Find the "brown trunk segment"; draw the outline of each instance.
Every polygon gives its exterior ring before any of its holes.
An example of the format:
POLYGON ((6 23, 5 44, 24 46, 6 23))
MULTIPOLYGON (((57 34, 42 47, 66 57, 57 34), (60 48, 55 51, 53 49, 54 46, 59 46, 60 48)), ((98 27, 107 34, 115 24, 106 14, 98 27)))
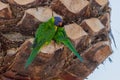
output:
POLYGON ((110 9, 108 4, 109 4, 108 0, 23 0, 25 1, 17 0, 0 0, 0 79, 3 80, 8 80, 6 79, 14 80, 12 79, 18 80, 16 79, 23 80, 83 80, 94 71, 96 67, 100 64, 112 53, 111 44, 110 40, 108 35, 110 30, 110 9), (68 48, 63 45, 59 45, 57 44, 53 41, 48 45, 42 48, 41 52, 40 53, 33 62, 28 68, 29 69, 24 69, 24 66, 26 61, 29 56, 31 51, 31 47, 33 43, 33 38, 36 30, 39 24, 46 21, 50 18, 52 17, 52 12, 54 16, 60 16, 64 21, 64 27, 67 34, 70 39, 76 48, 77 50, 84 59, 83 63, 79 61, 68 48))

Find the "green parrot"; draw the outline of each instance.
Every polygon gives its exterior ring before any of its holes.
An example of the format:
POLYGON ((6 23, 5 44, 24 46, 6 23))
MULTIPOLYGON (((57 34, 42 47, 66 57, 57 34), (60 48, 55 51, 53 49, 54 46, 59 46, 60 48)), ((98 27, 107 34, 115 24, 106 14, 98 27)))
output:
POLYGON ((83 59, 76 50, 72 43, 69 39, 63 27, 58 27, 54 37, 54 39, 56 42, 57 43, 62 43, 70 49, 78 58, 82 63, 83 59))
POLYGON ((60 23, 61 25, 62 19, 59 17, 53 17, 48 20, 48 21, 41 24, 39 26, 35 34, 34 44, 33 42, 33 44, 31 53, 25 65, 25 69, 26 68, 32 63, 34 59, 37 55, 39 52, 39 51, 41 48, 43 46, 50 43, 54 36, 56 32, 57 28, 57 25, 58 27, 60 23))

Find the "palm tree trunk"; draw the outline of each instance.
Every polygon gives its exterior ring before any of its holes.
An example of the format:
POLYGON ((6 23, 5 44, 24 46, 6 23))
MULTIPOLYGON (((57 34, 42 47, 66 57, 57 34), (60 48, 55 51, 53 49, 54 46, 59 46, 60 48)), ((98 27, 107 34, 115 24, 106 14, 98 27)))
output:
POLYGON ((103 62, 112 52, 110 39, 108 35, 109 35, 110 29, 110 12, 111 10, 109 6, 109 1, 107 0, 23 0, 25 1, 19 0, 0 0, 0 79, 2 80, 11 79, 32 80, 83 80, 95 70, 97 66, 103 62), (39 24, 46 21, 50 18, 52 17, 52 12, 54 17, 55 16, 59 16, 63 18, 64 22, 64 27, 67 34, 70 39, 73 43, 77 50, 83 58, 85 60, 81 63, 71 52, 68 48, 63 45, 59 45, 57 44, 53 41, 48 45, 42 48, 41 52, 40 53, 29 67, 28 69, 24 69, 24 66, 27 59, 31 51, 31 47, 33 42, 33 38, 36 30, 39 24))

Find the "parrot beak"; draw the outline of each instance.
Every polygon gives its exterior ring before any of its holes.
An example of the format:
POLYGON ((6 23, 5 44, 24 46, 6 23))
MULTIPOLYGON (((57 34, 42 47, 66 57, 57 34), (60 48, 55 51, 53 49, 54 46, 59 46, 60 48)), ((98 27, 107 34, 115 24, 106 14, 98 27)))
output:
POLYGON ((60 21, 59 26, 62 27, 63 23, 61 22, 60 21))
POLYGON ((63 22, 59 22, 59 27, 64 27, 64 23, 63 22))

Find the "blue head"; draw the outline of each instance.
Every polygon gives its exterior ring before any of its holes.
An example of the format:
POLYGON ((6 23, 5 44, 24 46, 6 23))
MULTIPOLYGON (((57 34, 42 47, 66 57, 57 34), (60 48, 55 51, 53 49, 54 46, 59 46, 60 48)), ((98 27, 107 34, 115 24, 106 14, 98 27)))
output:
POLYGON ((55 20, 54 24, 57 26, 62 27, 63 20, 59 17, 55 17, 54 16, 55 20))

